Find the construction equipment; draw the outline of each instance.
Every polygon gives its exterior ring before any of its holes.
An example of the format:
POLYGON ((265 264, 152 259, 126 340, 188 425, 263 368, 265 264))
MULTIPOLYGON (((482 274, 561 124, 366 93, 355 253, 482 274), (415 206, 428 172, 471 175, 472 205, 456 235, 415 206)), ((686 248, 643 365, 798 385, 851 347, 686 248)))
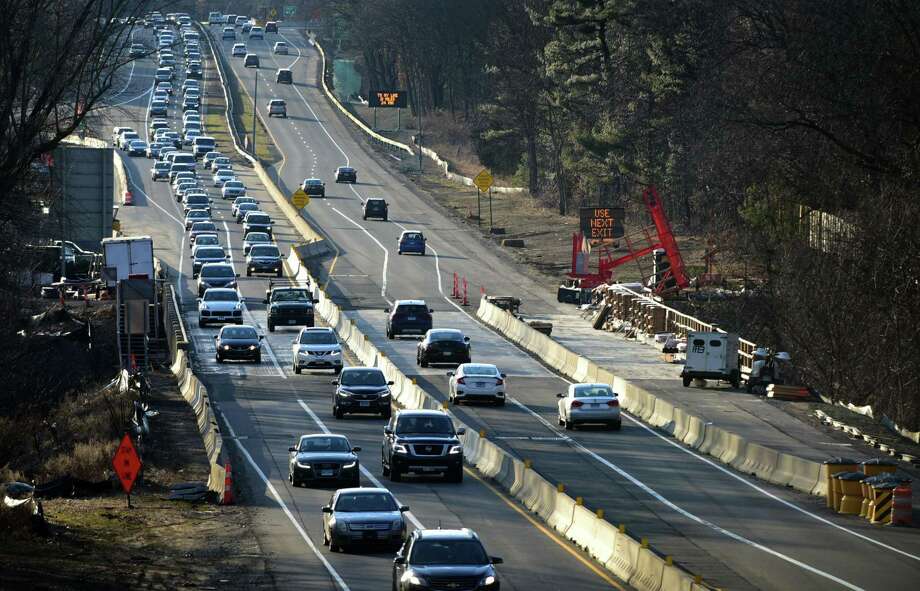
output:
POLYGON ((766 347, 753 350, 751 371, 746 380, 746 388, 749 393, 768 394, 767 390, 770 385, 785 385, 792 377, 792 362, 790 354, 782 351, 775 353, 766 347))
POLYGON ((643 277, 643 284, 652 286, 654 293, 661 294, 678 291, 689 286, 679 249, 655 186, 649 186, 643 193, 643 200, 652 218, 653 224, 623 235, 622 240, 629 252, 622 256, 615 258, 607 246, 602 246, 598 261, 597 272, 590 273, 586 259, 590 249, 583 234, 579 233, 574 234, 572 240, 572 263, 571 272, 566 275, 570 278, 579 280, 579 287, 589 289, 611 281, 614 269, 629 262, 636 262, 643 277), (640 260, 644 256, 655 254, 655 250, 662 250, 655 272, 645 273, 640 260))

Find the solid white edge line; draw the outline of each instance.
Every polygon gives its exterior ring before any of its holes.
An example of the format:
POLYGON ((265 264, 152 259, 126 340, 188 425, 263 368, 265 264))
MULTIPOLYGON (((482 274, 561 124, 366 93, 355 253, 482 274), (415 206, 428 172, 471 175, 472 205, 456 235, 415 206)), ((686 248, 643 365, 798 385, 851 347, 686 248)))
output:
MULTIPOLYGON (((142 195, 144 196, 148 203, 153 205, 178 224, 184 230, 185 227, 184 222, 175 217, 171 213, 161 206, 144 191, 139 184, 136 183, 133 178, 130 171, 127 166, 123 166, 128 182, 142 195)), ((120 155, 119 153, 119 158, 124 158, 120 155)))
POLYGON ((221 417, 231 436, 231 440, 235 443, 240 452, 245 456, 250 466, 254 469, 269 491, 304 541, 332 577, 336 585, 343 591, 350 591, 349 587, 333 566, 320 551, 282 499, 274 486, 264 473, 238 438, 226 416, 221 413, 221 417))
POLYGON ((333 206, 331 209, 337 213, 352 224, 361 230, 377 244, 384 251, 384 260, 382 274, 381 296, 392 306, 392 302, 386 297, 387 285, 388 251, 388 249, 374 236, 365 228, 333 206))
POLYGON ((588 456, 612 470, 622 477, 672 510, 688 519, 705 526, 727 537, 755 548, 854 591, 862 591, 860 587, 824 571, 793 558, 717 525, 677 505, 640 480, 610 461, 589 449, 577 441, 562 434, 544 418, 515 398, 506 397, 514 404, 543 423, 546 428, 558 436, 563 436, 567 442, 576 450, 588 456))
MULTIPOLYGON (((324 433, 328 434, 332 433, 314 411, 301 399, 297 399, 298 403, 303 409, 320 428, 324 433)), ((359 465, 361 473, 373 483, 378 488, 389 489, 380 482, 374 475, 372 475, 363 463, 359 465)), ((424 525, 417 519, 411 511, 405 514, 417 529, 425 529, 424 525)), ((398 505, 403 505, 394 494, 390 491, 398 505)))

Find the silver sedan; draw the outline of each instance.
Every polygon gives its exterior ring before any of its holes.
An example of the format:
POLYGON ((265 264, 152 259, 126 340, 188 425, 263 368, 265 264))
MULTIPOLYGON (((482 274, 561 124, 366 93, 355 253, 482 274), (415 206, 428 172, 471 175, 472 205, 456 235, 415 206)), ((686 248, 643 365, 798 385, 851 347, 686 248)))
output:
POLYGON ((559 424, 570 430, 582 424, 606 424, 619 431, 621 424, 621 420, 618 396, 609 385, 600 383, 590 383, 586 384, 571 384, 566 393, 557 394, 558 402, 558 420, 559 424))

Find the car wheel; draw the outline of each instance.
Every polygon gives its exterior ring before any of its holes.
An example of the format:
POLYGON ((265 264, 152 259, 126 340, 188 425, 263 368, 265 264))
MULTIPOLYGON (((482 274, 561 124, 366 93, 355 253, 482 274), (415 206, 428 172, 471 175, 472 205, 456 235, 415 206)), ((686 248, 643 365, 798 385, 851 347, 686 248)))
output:
POLYGON ((334 371, 334 375, 340 375, 343 368, 339 367, 332 370, 334 371))
POLYGON ((391 466, 389 472, 389 477, 390 481, 395 482, 401 482, 401 474, 398 468, 391 466))
POLYGON ((261 364, 261 352, 254 357, 254 359, 255 363, 260 364, 261 364))
POLYGON ((557 423, 559 426, 563 426, 564 424, 564 420, 561 414, 559 415, 557 415, 557 423))
POLYGON ((574 426, 572 421, 569 419, 563 419, 563 426, 564 424, 566 430, 573 430, 574 426))
POLYGON ((366 221, 367 220, 367 216, 365 214, 364 216, 363 214, 362 219, 366 221))
POLYGON ((402 251, 400 250, 398 250, 398 255, 401 255, 402 253, 402 251))
POLYGON ((333 410, 333 414, 334 418, 339 419, 343 419, 344 415, 344 414, 339 406, 334 406, 333 410))
POLYGON ((251 277, 252 275, 251 270, 249 269, 247 269, 246 275, 247 277, 251 277))
POLYGON ((388 218, 387 215, 385 215, 382 217, 382 221, 386 222, 387 220, 388 222, 388 218))
POLYGON ((457 468, 452 470, 448 474, 448 480, 453 483, 462 483, 463 479, 463 469, 462 465, 457 468))
POLYGON ((222 364, 224 360, 223 359, 221 356, 217 355, 216 358, 216 362, 220 364, 222 364))
POLYGON ((501 407, 505 406, 505 399, 501 398, 503 399, 498 399, 495 401, 495 405, 499 407, 501 407))
POLYGON ((429 363, 427 359, 423 357, 419 359, 419 365, 424 368, 425 368, 429 367, 429 363))
POLYGON ((382 463, 382 473, 384 477, 388 477, 390 473, 390 470, 388 466, 384 463, 382 463))
POLYGON ((283 276, 283 272, 282 269, 278 269, 277 274, 276 272, 276 277, 280 278, 283 276))
POLYGON ((329 548, 330 552, 338 552, 342 551, 342 547, 338 544, 336 542, 334 538, 334 537, 329 539, 329 548))
POLYGON ((612 424, 612 429, 617 431, 621 430, 622 423, 620 419, 612 424))
POLYGON ((394 338, 394 334, 392 331, 388 330, 386 333, 386 335, 389 340, 393 340, 394 338))
POLYGON ((300 375, 302 370, 301 371, 301 367, 296 363, 294 363, 293 366, 293 372, 298 375, 300 375))
POLYGON ((392 410, 388 408, 381 413, 381 417, 388 420, 391 418, 392 414, 392 410))
POLYGON ((423 249, 420 254, 422 256, 426 256, 426 249, 423 249))
POLYGON ((683 387, 689 387, 692 380, 693 379, 688 376, 683 376, 682 379, 683 387))
POLYGON ((274 332, 275 330, 275 325, 272 323, 268 323, 268 328, 269 332, 274 332))
POLYGON ((323 531, 323 537, 322 542, 324 546, 329 546, 330 541, 324 526, 323 531))

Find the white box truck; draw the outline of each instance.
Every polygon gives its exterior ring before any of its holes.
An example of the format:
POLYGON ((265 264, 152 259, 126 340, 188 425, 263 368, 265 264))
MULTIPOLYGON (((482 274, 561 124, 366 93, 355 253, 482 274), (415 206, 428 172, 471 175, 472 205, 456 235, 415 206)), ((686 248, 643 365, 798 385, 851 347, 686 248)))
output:
POLYGON ((690 332, 687 338, 686 360, 681 375, 684 387, 688 387, 693 379, 713 379, 729 382, 737 389, 740 385, 740 375, 738 355, 739 337, 734 334, 718 332, 690 332))
POLYGON ((153 248, 152 238, 148 236, 130 236, 128 237, 107 238, 102 240, 106 281, 107 287, 114 287, 118 281, 131 278, 155 279, 153 248))

